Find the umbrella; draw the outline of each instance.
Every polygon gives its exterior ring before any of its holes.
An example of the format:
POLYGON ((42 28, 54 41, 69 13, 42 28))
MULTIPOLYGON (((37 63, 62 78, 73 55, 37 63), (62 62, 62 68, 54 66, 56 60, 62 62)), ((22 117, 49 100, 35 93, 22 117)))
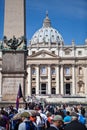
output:
POLYGON ((18 113, 14 115, 12 119, 14 120, 21 119, 21 113, 18 113))
POLYGON ((21 112, 14 115, 12 119, 14 120, 21 119, 21 115, 25 112, 28 112, 31 117, 33 114, 37 114, 38 112, 35 110, 25 110, 21 111, 21 112))
POLYGON ((22 112, 28 112, 30 115, 31 116, 35 115, 36 113, 36 116, 38 112, 35 110, 25 110, 22 112))

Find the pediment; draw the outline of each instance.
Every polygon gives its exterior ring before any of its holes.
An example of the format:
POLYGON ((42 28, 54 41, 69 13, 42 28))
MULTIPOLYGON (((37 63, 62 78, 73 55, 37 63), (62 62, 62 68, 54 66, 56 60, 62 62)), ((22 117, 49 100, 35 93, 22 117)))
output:
POLYGON ((40 50, 42 51, 36 52, 36 53, 31 55, 31 56, 28 57, 32 58, 57 58, 58 56, 57 55, 52 53, 45 50, 40 50))
POLYGON ((65 50, 63 51, 72 51, 72 49, 68 47, 63 49, 65 50))

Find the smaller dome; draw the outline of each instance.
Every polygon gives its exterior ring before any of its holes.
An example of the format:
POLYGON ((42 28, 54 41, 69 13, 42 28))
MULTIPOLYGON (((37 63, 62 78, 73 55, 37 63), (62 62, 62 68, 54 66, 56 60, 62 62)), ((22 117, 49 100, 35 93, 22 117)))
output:
POLYGON ((87 37, 85 40, 85 44, 87 45, 87 37))
POLYGON ((62 42, 64 42, 62 37, 60 33, 55 29, 51 27, 51 22, 48 16, 48 12, 46 15, 46 18, 44 19, 42 28, 41 28, 35 32, 31 40, 31 44, 35 44, 48 43, 53 44, 51 43, 59 44, 60 45, 64 43, 62 42))

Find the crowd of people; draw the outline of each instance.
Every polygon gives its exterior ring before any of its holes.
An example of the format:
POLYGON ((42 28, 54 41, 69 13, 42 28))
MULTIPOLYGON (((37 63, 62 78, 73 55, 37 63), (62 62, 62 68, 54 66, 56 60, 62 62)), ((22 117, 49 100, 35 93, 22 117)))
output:
POLYGON ((12 105, 5 108, 1 107, 0 110, 0 130, 87 130, 86 125, 86 119, 85 114, 86 112, 85 107, 84 107, 81 105, 74 105, 70 106, 65 104, 63 105, 45 104, 43 107, 42 103, 39 103, 37 104, 33 102, 34 103, 27 103, 29 104, 25 107, 19 108, 18 110, 13 106, 12 105), (31 114, 30 112, 31 110, 31 114), (14 118, 15 117, 17 118, 14 118))

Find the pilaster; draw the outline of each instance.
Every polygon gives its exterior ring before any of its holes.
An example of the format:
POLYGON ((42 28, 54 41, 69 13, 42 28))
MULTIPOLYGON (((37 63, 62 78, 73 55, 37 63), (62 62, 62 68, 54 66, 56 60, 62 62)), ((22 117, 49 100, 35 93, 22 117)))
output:
POLYGON ((75 74, 75 65, 72 65, 72 94, 75 95, 76 93, 75 86, 76 88, 75 81, 75 77, 76 79, 75 74))
POLYGON ((56 68, 56 94, 59 94, 59 65, 57 65, 56 68))
POLYGON ((26 92, 28 96, 31 96, 31 79, 32 81, 31 74, 31 65, 29 65, 28 68, 27 73, 28 71, 28 78, 27 76, 28 80, 27 78, 28 84, 27 91, 26 92))
POLYGON ((39 93, 39 84, 40 86, 39 81, 39 65, 37 65, 36 68, 36 75, 37 73, 36 78, 36 95, 40 94, 39 93))
POLYGON ((51 67, 52 66, 48 65, 48 94, 51 94, 51 67))
POLYGON ((63 69, 63 65, 61 65, 61 93, 63 96, 64 92, 64 76, 63 69))

